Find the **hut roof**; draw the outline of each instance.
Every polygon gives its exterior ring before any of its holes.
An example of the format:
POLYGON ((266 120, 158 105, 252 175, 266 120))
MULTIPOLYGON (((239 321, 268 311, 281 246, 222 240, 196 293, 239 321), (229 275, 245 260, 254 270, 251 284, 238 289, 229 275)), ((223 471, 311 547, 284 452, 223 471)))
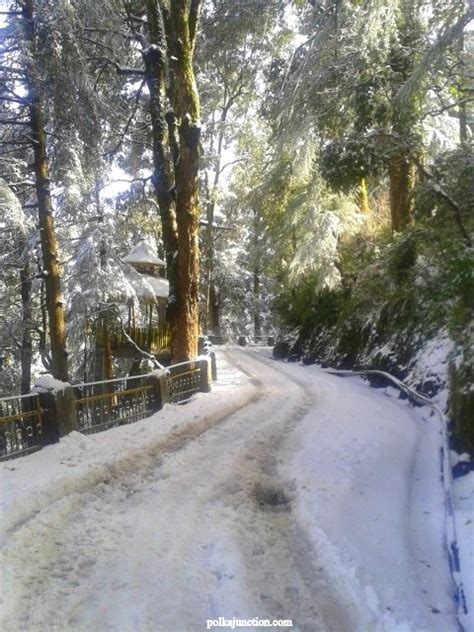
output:
MULTIPOLYGON (((155 277, 147 275, 141 275, 141 278, 148 283, 151 287, 155 296, 159 298, 168 298, 169 294, 169 282, 167 279, 155 277)), ((136 290, 138 295, 145 295, 148 293, 145 291, 136 290)))
POLYGON ((124 259, 124 261, 130 264, 137 264, 141 263, 154 265, 159 266, 165 266, 165 262, 155 255, 150 245, 144 240, 143 240, 136 244, 132 250, 124 259))

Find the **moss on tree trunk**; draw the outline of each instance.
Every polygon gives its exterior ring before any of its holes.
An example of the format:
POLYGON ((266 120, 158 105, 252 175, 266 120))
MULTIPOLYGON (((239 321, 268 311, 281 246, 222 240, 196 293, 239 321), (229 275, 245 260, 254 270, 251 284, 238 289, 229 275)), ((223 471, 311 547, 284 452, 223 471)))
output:
POLYGON ((392 229, 395 232, 400 232, 411 223, 412 213, 412 205, 410 193, 413 183, 413 167, 405 156, 401 154, 396 154, 391 160, 389 168, 390 202, 392 229))
POLYGON ((43 107, 35 79, 34 59, 35 55, 34 4, 33 0, 25 0, 23 7, 23 14, 26 39, 30 47, 30 60, 26 67, 26 73, 32 144, 33 143, 35 184, 38 206, 38 225, 40 233, 40 238, 45 286, 46 301, 51 349, 51 366, 53 377, 63 381, 68 381, 68 363, 66 347, 66 334, 64 310, 64 304, 62 295, 57 243, 52 212, 48 163, 46 151, 46 137, 43 114, 43 107))

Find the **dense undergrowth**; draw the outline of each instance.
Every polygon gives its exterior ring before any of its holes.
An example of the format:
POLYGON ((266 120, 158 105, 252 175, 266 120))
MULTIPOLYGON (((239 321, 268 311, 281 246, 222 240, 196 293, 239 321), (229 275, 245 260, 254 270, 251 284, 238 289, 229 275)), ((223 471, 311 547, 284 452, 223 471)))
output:
MULTIPOLYGON (((387 229, 363 230, 340 244, 338 264, 342 283, 335 289, 319 289, 317 275, 308 277, 296 287, 291 287, 279 296, 277 307, 282 323, 290 332, 277 343, 274 355, 343 368, 369 368, 386 370, 405 380, 423 392, 438 399, 450 414, 454 448, 474 454, 474 416, 473 367, 474 261, 473 250, 466 245, 450 212, 421 190, 417 199, 418 219, 412 227, 393 237, 387 229)), ((468 229, 470 221, 467 208, 462 218, 468 229)), ((464 181, 458 183, 461 195, 464 181)))

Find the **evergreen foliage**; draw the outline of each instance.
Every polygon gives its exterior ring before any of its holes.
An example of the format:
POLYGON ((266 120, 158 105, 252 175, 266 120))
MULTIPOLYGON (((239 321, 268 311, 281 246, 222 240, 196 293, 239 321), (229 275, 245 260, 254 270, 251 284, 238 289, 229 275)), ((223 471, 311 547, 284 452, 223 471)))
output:
MULTIPOLYGON (((146 238, 167 262, 171 291, 168 309, 176 359, 195 353, 198 309, 201 333, 260 336, 297 327, 296 353, 344 366, 371 365, 410 375, 423 346, 438 338, 451 341, 452 408, 464 438, 473 430, 463 422, 470 404, 466 383, 472 374, 472 351, 468 343, 473 312, 472 259, 474 180, 472 92, 472 3, 465 0, 281 0, 172 0, 13 0, 6 2, 0 30, 0 194, 2 251, 0 255, 0 391, 27 390, 39 372, 55 370, 58 355, 53 310, 63 309, 70 378, 76 381, 100 374, 95 362, 93 331, 98 321, 116 326, 132 304, 137 318, 144 316, 136 283, 122 258, 138 240, 146 238), (58 301, 51 300, 51 270, 55 271, 58 301)), ((113 370, 124 372, 131 368, 115 358, 113 370)))

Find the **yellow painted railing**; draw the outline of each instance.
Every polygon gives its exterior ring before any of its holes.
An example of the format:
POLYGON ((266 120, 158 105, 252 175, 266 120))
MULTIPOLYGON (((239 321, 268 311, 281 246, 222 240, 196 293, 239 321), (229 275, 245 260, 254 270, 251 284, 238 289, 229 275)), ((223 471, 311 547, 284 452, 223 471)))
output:
POLYGON ((28 453, 34 450, 41 448, 43 444, 41 408, 38 394, 27 395, 0 399, 0 460, 28 453))

